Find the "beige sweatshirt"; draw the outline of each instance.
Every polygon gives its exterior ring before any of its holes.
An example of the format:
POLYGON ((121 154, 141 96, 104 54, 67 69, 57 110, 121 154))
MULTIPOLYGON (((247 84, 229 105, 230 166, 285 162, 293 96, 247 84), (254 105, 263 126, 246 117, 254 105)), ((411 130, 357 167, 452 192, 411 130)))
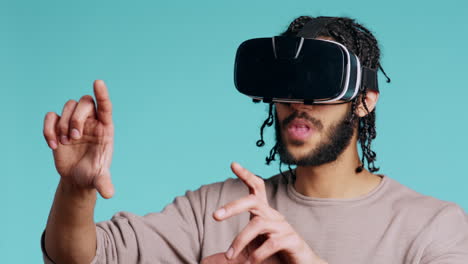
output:
MULTIPOLYGON (((290 175, 285 177, 277 175, 265 180, 266 189, 270 206, 279 211, 310 246, 315 253, 330 264, 468 264, 468 216, 460 206, 452 202, 439 200, 419 193, 384 175, 380 184, 366 195, 351 199, 312 198, 299 194, 293 186, 290 175)), ((211 214, 221 206, 248 194, 248 188, 238 179, 230 178, 224 181, 202 186, 194 191, 187 191, 185 195, 177 197, 160 212, 140 216, 125 212, 120 212, 113 216, 111 220, 97 223, 97 253, 92 263, 118 263, 125 264, 140 263, 199 263, 202 258, 217 253, 226 251, 235 237, 249 221, 249 213, 244 213, 221 222, 214 221, 211 214)), ((48 259, 43 248, 45 263, 54 263, 48 259)))

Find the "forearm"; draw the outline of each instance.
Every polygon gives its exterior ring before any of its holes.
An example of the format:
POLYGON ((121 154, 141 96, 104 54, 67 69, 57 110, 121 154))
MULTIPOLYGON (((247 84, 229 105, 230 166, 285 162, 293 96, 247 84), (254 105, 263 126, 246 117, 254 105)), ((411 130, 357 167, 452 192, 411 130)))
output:
POLYGON ((96 251, 96 229, 94 221, 94 211, 96 200, 96 190, 92 189, 78 189, 71 186, 60 181, 57 189, 52 207, 47 224, 45 236, 45 248, 50 258, 57 264, 66 263, 90 263, 95 255, 96 251))

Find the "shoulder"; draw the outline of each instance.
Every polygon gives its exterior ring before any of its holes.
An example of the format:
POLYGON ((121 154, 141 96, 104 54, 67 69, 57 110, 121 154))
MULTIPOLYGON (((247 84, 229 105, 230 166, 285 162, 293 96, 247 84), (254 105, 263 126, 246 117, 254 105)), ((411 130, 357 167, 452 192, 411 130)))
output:
POLYGON ((386 193, 391 202, 391 209, 402 216, 406 216, 406 218, 411 218, 413 223, 426 226, 442 224, 448 226, 455 224, 459 227, 464 225, 468 231, 468 216, 462 207, 456 203, 451 201, 442 200, 432 196, 421 193, 393 179, 389 179, 389 187, 386 193))

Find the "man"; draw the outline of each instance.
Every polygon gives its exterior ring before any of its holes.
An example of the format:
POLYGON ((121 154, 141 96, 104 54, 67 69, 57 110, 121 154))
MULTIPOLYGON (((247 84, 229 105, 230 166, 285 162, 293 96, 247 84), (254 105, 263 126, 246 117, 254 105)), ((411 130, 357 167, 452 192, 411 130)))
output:
MULTIPOLYGON (((375 135, 375 108, 380 93, 366 85, 359 86, 359 94, 350 102, 339 104, 317 104, 270 102, 269 116, 261 128, 275 124, 277 142, 266 162, 270 163, 278 152, 282 163, 298 167, 264 180, 234 162, 230 167, 238 178, 206 185, 177 198, 161 212, 139 216, 125 212, 118 213, 111 220, 94 224, 93 216, 97 190, 103 198, 111 198, 114 192, 109 173, 113 146, 112 106, 106 86, 103 81, 94 81, 94 91, 97 109, 93 97, 85 95, 78 102, 71 100, 65 104, 61 117, 54 113, 47 113, 44 124, 44 135, 49 146, 53 151, 56 168, 61 177, 43 238, 44 259, 46 263, 308 263, 316 264, 363 263, 408 263, 431 264, 439 263, 468 264, 468 218, 463 210, 456 204, 420 194, 404 186, 387 176, 374 174, 379 169, 374 166, 376 156, 369 146, 375 135), (361 145, 363 158, 359 158, 357 147, 358 139, 361 145), (364 170, 365 159, 369 166, 364 170)), ((377 41, 368 30, 350 18, 322 18, 300 17, 293 21, 283 36, 295 36, 311 21, 317 34, 309 38, 341 43, 358 56, 363 66, 374 70, 380 67, 377 41)), ((257 145, 263 146, 263 136, 257 145)))

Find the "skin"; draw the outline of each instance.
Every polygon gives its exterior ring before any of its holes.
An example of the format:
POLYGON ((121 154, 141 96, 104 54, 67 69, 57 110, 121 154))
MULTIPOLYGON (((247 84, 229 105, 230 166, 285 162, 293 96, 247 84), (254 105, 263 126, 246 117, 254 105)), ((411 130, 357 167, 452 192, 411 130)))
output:
MULTIPOLYGON (((261 263, 265 264, 284 263, 291 263, 296 264, 303 263, 322 264, 327 262, 317 256, 301 237, 292 229, 281 214, 269 206, 265 197, 263 180, 236 164, 232 164, 232 170, 246 185, 250 189, 250 194, 226 205, 216 211, 213 216, 219 222, 243 212, 249 211, 251 215, 251 220, 245 229, 238 234, 226 252, 213 255, 205 258, 202 264, 221 263, 235 264, 240 263, 261 263), (222 216, 217 214, 224 211, 222 216)), ((379 185, 382 178, 365 169, 360 173, 356 173, 355 169, 360 165, 360 161, 357 146, 357 128, 356 128, 350 143, 335 161, 318 166, 297 166, 296 171, 296 180, 294 184, 295 189, 301 194, 312 197, 345 199, 358 197, 367 194, 379 185)), ((323 129, 317 130, 301 144, 291 144, 292 141, 285 132, 285 128, 281 127, 282 138, 286 141, 286 147, 295 159, 303 157, 318 146, 320 142, 327 142, 328 138, 326 132, 352 109, 351 103, 332 105, 306 105, 297 103, 291 104, 275 103, 279 123, 296 111, 306 113, 310 116, 321 121, 323 129)), ((373 111, 380 95, 376 91, 368 90, 365 100, 369 112, 373 111)), ((357 116, 363 117, 369 113, 361 102, 355 111, 357 116)), ((319 39, 334 40, 327 37, 319 37, 319 39)))
MULTIPOLYGON (((358 174, 354 173, 355 168, 360 164, 357 146, 357 129, 356 129, 350 144, 334 163, 333 162, 319 166, 300 166, 296 168, 296 178, 295 187, 298 192, 306 196, 324 198, 351 198, 361 196, 369 192, 377 186, 381 182, 381 177, 364 170, 358 174)), ((325 129, 320 133, 315 134, 307 141, 305 146, 297 147, 293 145, 288 145, 288 150, 296 157, 301 157, 307 153, 316 146, 318 142, 325 140, 326 136, 323 132, 347 113, 352 110, 350 102, 346 104, 330 105, 279 104, 275 104, 277 110, 278 118, 280 122, 295 110, 305 112, 311 116, 321 121, 325 129)), ((369 112, 373 111, 377 103, 379 97, 379 93, 372 90, 368 90, 365 100, 369 112)), ((368 114, 363 104, 361 102, 356 109, 356 116, 363 117, 368 114)), ((332 37, 320 36, 316 39, 330 40, 335 41, 332 37)), ((283 137, 288 141, 287 136, 283 133, 283 137)))
POLYGON ((113 196, 114 190, 109 173, 113 148, 114 128, 112 118, 112 106, 107 89, 103 81, 97 80, 94 84, 95 101, 91 95, 85 95, 77 102, 73 100, 68 101, 64 106, 61 116, 53 112, 46 113, 43 132, 46 142, 53 151, 55 166, 60 176, 60 180, 49 216, 45 233, 45 249, 51 259, 56 263, 90 263, 96 252, 96 235, 94 219, 94 209, 98 190, 102 197, 109 198, 113 196))
MULTIPOLYGON (((381 180, 380 176, 373 174, 364 169, 361 173, 355 173, 355 168, 359 166, 360 162, 357 146, 357 129, 355 129, 351 142, 348 146, 336 161, 318 166, 298 166, 296 169, 296 178, 295 187, 297 191, 304 195, 313 197, 326 198, 351 198, 363 195, 369 192, 379 184, 381 180)), ((327 137, 325 131, 333 124, 346 115, 346 112, 351 110, 351 103, 346 104, 332 105, 276 104, 278 118, 280 122, 294 111, 305 112, 309 115, 321 121, 324 126, 324 130, 313 133, 303 146, 296 146, 292 144, 287 144, 288 150, 297 158, 302 157, 327 137)), ((366 101, 369 111, 373 110, 378 99, 378 93, 373 91, 368 91, 366 101)), ((366 116, 367 112, 361 103, 355 113, 360 117, 366 116)), ((288 143, 289 139, 286 133, 282 133, 283 137, 288 143)))
MULTIPOLYGON (((269 206, 266 197, 265 188, 263 180, 234 162, 230 168, 246 185, 249 189, 249 195, 225 205, 216 211, 213 216, 217 221, 222 221, 243 212, 250 212, 251 220, 247 226, 236 237, 227 251, 210 256, 204 259, 202 264, 221 263, 237 264, 244 263, 261 263, 265 264, 284 263, 291 263, 295 264, 304 263, 322 264, 327 262, 320 258, 293 229, 279 212, 269 206)), ((345 199, 358 197, 366 194, 378 186, 383 178, 364 169, 361 173, 356 173, 355 169, 360 163, 357 147, 357 128, 356 128, 350 143, 336 161, 318 166, 297 166, 296 171, 295 189, 303 195, 312 197, 345 199)), ((335 105, 318 105, 288 104, 276 103, 277 118, 280 123, 294 111, 304 112, 322 122, 323 129, 314 133, 301 145, 291 144, 291 139, 282 127, 282 135, 286 142, 286 147, 296 159, 302 157, 311 151, 321 142, 327 140, 326 131, 344 117, 351 109, 351 103, 335 105)), ((378 99, 379 93, 372 91, 368 91, 365 101, 370 112, 374 109, 378 99)), ((355 113, 360 117, 366 116, 367 112, 361 103, 357 108, 355 113)))
POLYGON ((236 237, 233 241, 228 251, 224 253, 220 253, 204 258, 201 263, 204 264, 217 264, 221 263, 232 264, 243 264, 261 263, 265 264, 298 263, 327 264, 326 262, 318 257, 294 229, 289 225, 284 217, 277 211, 269 206, 266 195, 264 181, 235 162, 231 164, 231 168, 235 175, 241 179, 249 189, 249 195, 240 199, 231 202, 214 212, 213 216, 215 220, 222 221, 247 211, 250 212, 250 221, 236 237))
MULTIPOLYGON (((51 259, 56 263, 90 263, 96 252, 96 237, 94 214, 97 192, 104 198, 111 198, 115 192, 111 181, 110 168, 113 150, 114 128, 112 117, 112 106, 106 86, 103 81, 98 80, 94 82, 94 97, 85 94, 78 102, 71 100, 65 104, 61 116, 53 112, 46 113, 43 132, 48 146, 52 149, 56 168, 60 176, 60 180, 46 227, 45 240, 45 249, 51 259)), ((287 263, 303 263, 322 264, 327 262, 318 256, 292 228, 281 214, 267 204, 264 181, 236 163, 232 163, 231 170, 249 187, 249 195, 225 205, 213 214, 214 219, 222 221, 248 211, 251 215, 251 221, 237 236, 230 245, 233 249, 210 256, 202 260, 202 264, 217 263, 262 263, 266 264, 287 263)), ((355 168, 360 164, 357 148, 357 135, 356 130, 351 142, 336 161, 316 167, 297 167, 295 187, 298 192, 311 197, 334 198, 353 198, 368 193, 380 183, 382 178, 365 170, 359 174, 355 174, 355 168)), ((301 147, 286 145, 295 158, 307 153, 327 136, 323 133, 350 110, 350 104, 328 105, 277 104, 276 109, 280 122, 294 111, 304 111, 321 121, 324 126, 324 131, 313 134, 301 147)), ((373 110, 378 99, 378 92, 368 91, 366 101, 369 111, 373 110)), ((361 117, 368 114, 361 104, 356 110, 356 114, 361 117)), ((287 134, 282 135, 288 142, 287 134)))

